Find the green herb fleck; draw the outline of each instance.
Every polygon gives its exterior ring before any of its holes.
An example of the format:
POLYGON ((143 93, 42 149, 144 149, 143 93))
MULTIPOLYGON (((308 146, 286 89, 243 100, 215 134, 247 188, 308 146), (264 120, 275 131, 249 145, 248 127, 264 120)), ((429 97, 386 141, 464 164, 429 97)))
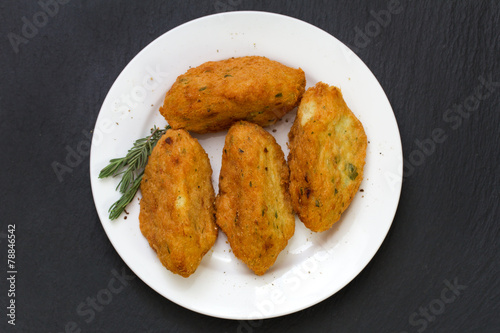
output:
POLYGON ((351 180, 355 180, 357 178, 358 174, 357 169, 353 164, 349 163, 347 165, 347 172, 348 176, 351 180))
POLYGON ((276 93, 275 98, 277 98, 284 96, 283 95, 281 92, 277 94, 276 93))
POLYGON ((202 91, 206 89, 208 87, 206 86, 203 87, 198 90, 201 91, 202 91))

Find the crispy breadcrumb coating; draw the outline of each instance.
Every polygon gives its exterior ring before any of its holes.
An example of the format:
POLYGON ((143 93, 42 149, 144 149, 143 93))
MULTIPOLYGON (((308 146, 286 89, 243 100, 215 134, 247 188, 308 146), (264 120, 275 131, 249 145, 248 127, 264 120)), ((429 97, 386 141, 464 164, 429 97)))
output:
POLYGON ((351 202, 359 187, 362 180, 367 146, 367 138, 362 125, 347 106, 338 88, 319 82, 316 86, 308 89, 304 95, 300 104, 296 118, 289 134, 289 142, 290 152, 288 158, 290 170, 290 192, 294 209, 305 226, 314 231, 320 232, 331 228, 334 223, 338 221, 351 202))
POLYGON ((232 249, 235 256, 244 262, 256 275, 263 275, 275 262, 279 253, 285 248, 295 229, 295 220, 288 191, 289 171, 281 148, 270 134, 258 125, 241 121, 231 127, 226 137, 223 153, 219 184, 219 193, 216 199, 216 222, 227 236, 232 249))
POLYGON ((215 196, 211 180, 212 171, 208 156, 200 144, 184 130, 169 130, 158 142, 149 158, 141 185, 142 198, 140 204, 141 208, 139 218, 141 231, 157 254, 162 264, 173 273, 186 277, 194 273, 206 253, 216 241, 218 230, 215 220, 214 202, 215 196))
POLYGON ((229 128, 235 121, 246 120, 264 126, 273 124, 298 105, 305 88, 305 73, 300 69, 295 69, 260 56, 248 56, 218 61, 211 61, 190 69, 184 74, 179 76, 167 94, 160 112, 166 119, 172 128, 177 129, 181 128, 198 133, 215 132, 229 128))

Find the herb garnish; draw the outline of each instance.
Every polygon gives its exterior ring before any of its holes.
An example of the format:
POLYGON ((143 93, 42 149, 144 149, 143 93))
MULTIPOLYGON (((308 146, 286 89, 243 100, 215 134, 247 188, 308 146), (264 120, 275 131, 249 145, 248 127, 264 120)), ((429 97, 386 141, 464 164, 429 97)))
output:
POLYGON ((109 218, 113 220, 119 217, 126 207, 133 199, 140 186, 146 164, 149 156, 159 140, 170 127, 169 125, 162 129, 155 127, 151 129, 151 134, 144 138, 139 139, 134 142, 133 146, 127 153, 125 157, 111 159, 109 164, 100 171, 99 178, 122 175, 121 179, 117 186, 116 190, 122 193, 122 197, 109 208, 109 218))

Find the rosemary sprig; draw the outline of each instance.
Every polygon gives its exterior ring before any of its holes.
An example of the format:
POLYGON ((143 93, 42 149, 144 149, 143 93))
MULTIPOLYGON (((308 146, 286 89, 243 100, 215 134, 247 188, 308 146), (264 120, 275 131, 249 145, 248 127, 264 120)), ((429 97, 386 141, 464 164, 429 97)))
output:
POLYGON ((170 128, 169 124, 165 129, 160 129, 155 126, 151 130, 151 134, 144 138, 139 139, 134 142, 133 147, 127 153, 125 157, 111 159, 109 164, 100 171, 99 178, 122 175, 122 177, 116 188, 123 196, 111 206, 108 211, 110 220, 118 218, 125 209, 127 205, 131 202, 139 188, 144 173, 144 169, 147 163, 148 157, 160 138, 170 128))

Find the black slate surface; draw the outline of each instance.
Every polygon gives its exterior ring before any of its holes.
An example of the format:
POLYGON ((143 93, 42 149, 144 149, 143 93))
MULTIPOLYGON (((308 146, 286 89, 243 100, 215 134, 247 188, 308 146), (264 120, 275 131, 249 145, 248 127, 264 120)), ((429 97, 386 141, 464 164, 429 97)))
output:
POLYGON ((0 332, 399 332, 500 332, 500 228, 499 224, 500 150, 500 5, 498 1, 415 1, 401 0, 397 10, 376 30, 374 14, 394 6, 398 1, 252 1, 248 0, 194 1, 99 1, 59 0, 57 13, 54 4, 46 10, 50 15, 39 14, 43 6, 54 1, 23 1, 5 0, 0 3, 0 92, 1 206, 0 252, 2 276, 0 284, 0 332), (225 10, 256 10, 280 13, 304 20, 330 33, 352 48, 374 73, 390 100, 400 129, 405 159, 404 180, 399 207, 389 234, 373 260, 354 280, 338 293, 311 308, 279 318, 252 322, 235 321, 212 318, 189 311, 160 296, 131 273, 106 237, 95 210, 89 180, 89 157, 85 149, 105 95, 120 72, 139 51, 164 32, 195 18, 225 10), (16 274, 15 292, 16 316, 15 326, 8 324, 8 273, 8 224, 15 224, 16 274), (91 302, 115 275, 122 275, 123 286, 110 302, 83 316, 77 313, 81 302, 91 302), (60 181, 51 166, 54 161, 63 163, 70 149, 76 149, 80 143, 82 154, 60 181), (41 27, 36 30, 22 27, 37 18, 41 27), (364 29, 373 29, 369 38, 359 37, 364 29), (439 130, 438 142, 429 143, 439 130))

